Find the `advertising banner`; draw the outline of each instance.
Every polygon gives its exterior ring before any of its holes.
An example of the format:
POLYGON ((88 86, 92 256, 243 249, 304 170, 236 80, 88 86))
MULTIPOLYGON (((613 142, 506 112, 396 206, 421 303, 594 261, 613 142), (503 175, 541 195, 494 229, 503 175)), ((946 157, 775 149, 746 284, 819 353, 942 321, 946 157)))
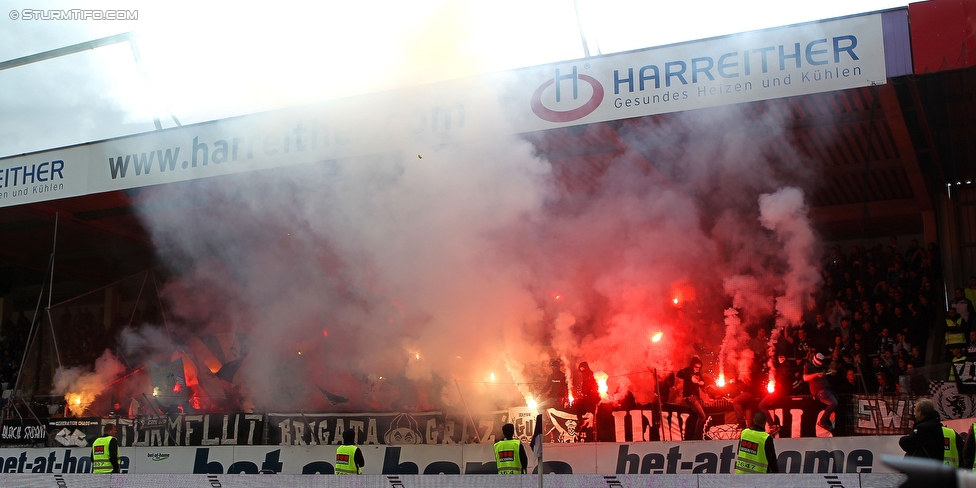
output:
MULTIPOLYGON (((544 472, 548 474, 676 474, 685 475, 730 473, 734 463, 737 441, 711 441, 619 443, 546 444, 544 451, 544 472)), ((336 446, 308 446, 131 447, 119 449, 124 473, 143 474, 233 474, 268 472, 291 474, 331 474, 334 470, 336 446)), ((880 461, 883 455, 904 456, 898 445, 898 435, 842 438, 775 439, 779 469, 787 473, 824 474, 893 472, 880 461)), ((493 449, 490 444, 441 445, 361 445, 366 462, 363 473, 390 475, 442 474, 486 474, 495 472, 493 449)), ((5 473, 67 473, 90 472, 90 448, 48 448, 40 449, 0 448, 0 465, 5 473)), ((538 469, 530 455, 529 472, 538 469)))
POLYGON ((882 14, 869 14, 751 32, 491 74, 226 119, 0 159, 0 207, 267 169, 286 171, 289 165, 334 163, 353 157, 398 151, 417 155, 416 149, 467 140, 501 137, 548 129, 868 86, 887 82, 882 14))

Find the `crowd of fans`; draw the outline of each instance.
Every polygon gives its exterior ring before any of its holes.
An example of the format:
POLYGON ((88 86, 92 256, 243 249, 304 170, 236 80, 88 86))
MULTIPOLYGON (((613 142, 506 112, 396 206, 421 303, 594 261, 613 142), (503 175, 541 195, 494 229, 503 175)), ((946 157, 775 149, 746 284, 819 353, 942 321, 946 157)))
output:
MULTIPOLYGON (((805 323, 785 330, 770 350, 767 329, 761 328, 749 345, 757 358, 753 375, 761 380, 743 385, 735 406, 742 423, 746 408, 757 408, 755 402, 762 399, 757 409, 767 410, 784 395, 810 395, 824 403, 828 412, 838 408, 836 418, 850 414, 847 403, 853 394, 904 395, 927 395, 929 379, 953 380, 952 370, 932 365, 965 360, 967 354, 976 356, 976 310, 972 307, 976 296, 976 277, 970 278, 968 287, 954 289, 947 307, 939 253, 934 242, 923 249, 915 239, 903 250, 893 236, 888 247, 881 244, 866 249, 854 245, 847 255, 837 244, 826 250, 823 263, 823 287, 816 306, 805 323), (765 391, 770 351, 774 356, 776 393, 770 395, 765 391), (939 373, 925 375, 919 373, 922 368, 939 373)), ((837 426, 825 420, 820 425, 832 431, 837 426)), ((846 419, 838 418, 839 425, 846 419)))
MULTIPOLYGON (((953 313, 941 309, 944 299, 939 253, 934 243, 923 249, 915 239, 904 249, 900 249, 896 238, 892 237, 888 246, 878 245, 869 249, 853 246, 848 256, 837 244, 827 251, 823 264, 823 291, 809 323, 788 331, 775 346, 775 353, 801 363, 821 352, 830 363, 830 372, 843 379, 849 369, 857 375, 856 387, 842 386, 846 393, 875 393, 892 394, 910 385, 896 381, 899 377, 910 376, 913 368, 949 359, 940 348, 931 358, 926 357, 929 342, 940 317, 953 313)), ((964 310, 966 317, 960 324, 966 329, 976 314, 969 313, 973 306, 965 297, 965 290, 960 289, 961 298, 953 302, 951 311, 964 310)), ((976 298, 976 287, 968 292, 976 298)))
MULTIPOLYGON (((940 363, 947 363, 967 355, 976 356, 976 277, 969 279, 969 287, 954 289, 947 304, 938 247, 933 243, 923 248, 915 239, 902 249, 894 236, 887 246, 878 244, 868 249, 853 245, 847 254, 838 244, 827 248, 822 261, 823 287, 806 322, 783 330, 770 349, 771 323, 759 328, 749 345, 755 357, 751 381, 741 377, 735 389, 726 389, 724 394, 737 399, 736 410, 741 422, 748 417, 744 408, 765 410, 781 394, 818 396, 825 387, 841 398, 854 394, 927 394, 928 380, 915 373, 918 369, 940 363), (776 395, 768 395, 766 387, 770 364, 775 364, 776 395), (822 370, 824 376, 813 376, 811 371, 822 370)), ((52 321, 59 335, 58 341, 69 346, 59 349, 65 366, 93 364, 100 352, 114 347, 115 333, 130 322, 159 321, 161 312, 152 305, 123 316, 117 313, 106 323, 104 309, 81 306, 64 306, 52 311, 52 321)), ((14 388, 32 322, 21 312, 15 312, 0 326, 0 380, 6 389, 14 388)), ((568 393, 562 366, 555 360, 542 397, 565 401, 568 393)), ((586 392, 595 389, 595 385, 573 385, 578 405, 592 403, 586 392)), ((582 370, 576 378, 593 378, 582 370)), ((821 399, 832 409, 829 399, 821 399)))

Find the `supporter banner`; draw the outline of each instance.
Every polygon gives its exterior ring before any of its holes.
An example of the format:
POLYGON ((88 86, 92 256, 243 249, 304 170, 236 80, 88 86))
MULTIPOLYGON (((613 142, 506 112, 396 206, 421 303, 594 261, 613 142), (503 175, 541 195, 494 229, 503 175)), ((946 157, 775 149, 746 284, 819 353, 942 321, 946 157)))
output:
MULTIPOLYGON (((498 412, 471 417, 445 414, 438 412, 420 413, 346 413, 324 414, 272 413, 268 414, 269 429, 267 445, 325 445, 341 443, 342 430, 353 429, 356 433, 357 444, 409 445, 414 444, 456 444, 476 442, 493 443, 502 437, 501 426, 510 419, 511 412, 498 412)), ((534 426, 519 423, 516 434, 526 441, 531 438, 534 426)))
POLYGON ((47 420, 48 446, 73 447, 84 447, 89 446, 94 439, 101 435, 102 423, 101 419, 97 418, 56 418, 47 420))
POLYGON ((160 365, 151 362, 150 367, 153 390, 153 396, 156 402, 162 405, 180 405, 187 401, 189 389, 186 384, 185 372, 182 358, 179 358, 174 361, 165 365, 160 365))
POLYGON ((966 394, 972 394, 976 393, 976 361, 970 360, 963 362, 953 362, 949 364, 955 371, 957 380, 956 383, 961 393, 966 394))
POLYGON ((111 423, 117 426, 117 438, 121 447, 140 446, 199 446, 222 445, 257 445, 264 444, 264 415, 257 414, 233 413, 235 414, 222 414, 179 415, 172 417, 142 417, 135 419, 100 418, 80 419, 49 419, 48 424, 48 446, 82 447, 89 446, 94 439, 101 435, 103 425, 111 423))
POLYGON ((929 391, 936 408, 942 419, 956 419, 976 417, 976 395, 966 393, 960 390, 956 382, 942 381, 931 381, 929 385, 929 391))
POLYGON ((46 444, 47 440, 47 430, 45 425, 41 421, 32 419, 7 419, 2 421, 2 427, 0 427, 0 444, 5 445, 21 445, 46 444))
MULTIPOLYGON (((772 406, 773 413, 779 420, 782 427, 778 437, 788 438, 830 436, 825 430, 817 427, 817 422, 824 408, 824 404, 808 395, 798 395, 784 398, 772 406)), ((705 403, 704 409, 708 420, 704 427, 704 433, 710 440, 729 439, 737 439, 739 430, 730 401, 705 403)), ((690 408, 682 404, 672 404, 664 403, 660 440, 675 441, 702 437, 701 433, 693 437, 688 431, 693 420, 690 408)), ((647 440, 656 440, 654 431, 645 431, 643 440, 637 437, 636 431, 628 431, 627 426, 633 429, 636 424, 635 416, 638 412, 644 419, 643 430, 654 418, 651 411, 636 411, 624 416, 619 412, 613 412, 615 418, 620 417, 624 422, 623 438, 618 434, 616 442, 647 440)), ((840 409, 838 415, 844 414, 844 410, 840 409)), ((620 422, 615 423, 619 430, 620 422)))
POLYGON ((854 430, 854 434, 865 435, 895 434, 904 435, 911 431, 911 424, 914 418, 913 406, 912 401, 908 397, 855 395, 854 400, 856 407, 855 413, 856 419, 854 430))
MULTIPOLYGON (((546 444, 544 473, 561 474, 674 474, 683 475, 731 473, 735 458, 736 440, 678 442, 546 444)), ((124 473, 143 474, 226 474, 257 473, 264 470, 287 474, 330 474, 334 473, 335 446, 307 446, 132 447, 120 449, 124 473)), ((775 439, 779 469, 787 473, 807 474, 892 472, 880 460, 883 455, 902 456, 897 436, 837 438, 775 439)), ((443 474, 486 474, 495 472, 492 446, 488 444, 457 445, 360 445, 366 460, 365 473, 389 475, 443 474)), ((38 449, 0 448, 0 465, 5 473, 67 473, 90 472, 91 466, 89 450, 84 448, 52 448, 38 449)), ((536 472, 535 461, 530 459, 529 471, 536 472)))

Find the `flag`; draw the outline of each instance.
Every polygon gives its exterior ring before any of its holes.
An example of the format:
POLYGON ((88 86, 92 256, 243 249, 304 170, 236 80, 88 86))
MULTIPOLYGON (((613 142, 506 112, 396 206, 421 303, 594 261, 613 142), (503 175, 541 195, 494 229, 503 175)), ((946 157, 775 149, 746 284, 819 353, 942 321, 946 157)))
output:
POLYGON ((537 414, 535 429, 530 445, 535 457, 537 460, 542 458, 542 441, 543 429, 542 425, 543 421, 543 415, 537 414))

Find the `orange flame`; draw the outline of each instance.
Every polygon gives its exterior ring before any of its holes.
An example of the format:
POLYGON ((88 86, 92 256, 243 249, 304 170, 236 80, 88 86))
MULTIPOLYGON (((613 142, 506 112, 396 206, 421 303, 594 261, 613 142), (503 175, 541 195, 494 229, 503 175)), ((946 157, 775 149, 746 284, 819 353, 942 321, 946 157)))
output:
POLYGON ((573 405, 574 401, 575 401, 573 396, 571 392, 568 396, 568 401, 570 405, 573 405))
POLYGON ((601 398, 606 399, 608 396, 608 387, 607 383, 608 375, 602 371, 594 373, 594 377, 597 381, 599 394, 601 398))
POLYGON ((722 387, 724 387, 726 383, 724 375, 724 373, 720 373, 716 382, 717 386, 722 387))
POLYGON ((775 390, 775 381, 771 379, 770 379, 767 385, 767 390, 769 393, 773 393, 775 390))
POLYGON ((95 393, 86 391, 82 391, 78 392, 70 392, 64 395, 69 413, 74 416, 82 416, 87 407, 93 402, 96 395, 95 393))

